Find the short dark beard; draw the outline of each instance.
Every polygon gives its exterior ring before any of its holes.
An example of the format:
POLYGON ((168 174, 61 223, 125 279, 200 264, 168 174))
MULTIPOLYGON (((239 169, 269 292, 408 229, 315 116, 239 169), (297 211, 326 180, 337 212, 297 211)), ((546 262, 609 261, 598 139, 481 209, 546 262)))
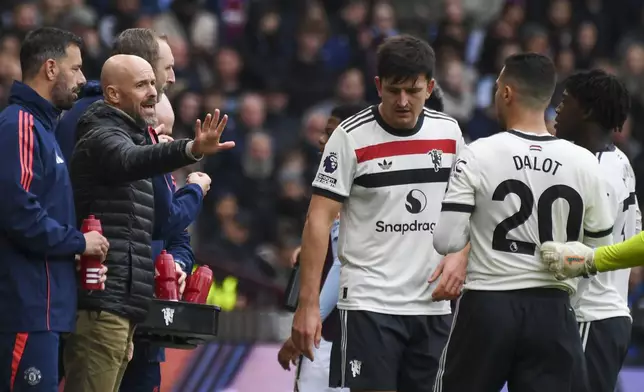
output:
POLYGON ((60 74, 54 82, 51 93, 52 104, 59 109, 63 110, 67 110, 71 109, 74 103, 74 99, 73 92, 68 90, 66 86, 66 81, 60 74))

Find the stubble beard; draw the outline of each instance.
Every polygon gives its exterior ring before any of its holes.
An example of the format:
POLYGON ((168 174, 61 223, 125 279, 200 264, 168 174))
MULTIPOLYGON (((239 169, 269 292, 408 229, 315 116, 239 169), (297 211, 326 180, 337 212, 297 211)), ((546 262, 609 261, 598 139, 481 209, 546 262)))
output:
POLYGON ((64 110, 70 110, 74 103, 74 92, 67 88, 67 84, 65 79, 59 75, 55 81, 52 87, 51 97, 53 105, 59 109, 64 110))

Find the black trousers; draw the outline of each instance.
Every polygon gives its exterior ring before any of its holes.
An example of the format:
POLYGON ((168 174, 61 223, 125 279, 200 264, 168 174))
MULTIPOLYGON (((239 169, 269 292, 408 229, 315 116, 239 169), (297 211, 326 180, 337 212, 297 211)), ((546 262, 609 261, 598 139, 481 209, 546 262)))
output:
POLYGON ((568 293, 557 289, 538 288, 532 289, 505 291, 466 291, 458 302, 451 333, 443 353, 433 392, 499 392, 507 381, 510 392, 581 392, 586 390, 586 375, 583 351, 574 312, 570 305, 568 293))
POLYGON ((614 392, 622 365, 626 357, 630 340, 632 324, 630 317, 617 317, 596 321, 579 323, 579 330, 585 355, 588 378, 588 392, 614 392))

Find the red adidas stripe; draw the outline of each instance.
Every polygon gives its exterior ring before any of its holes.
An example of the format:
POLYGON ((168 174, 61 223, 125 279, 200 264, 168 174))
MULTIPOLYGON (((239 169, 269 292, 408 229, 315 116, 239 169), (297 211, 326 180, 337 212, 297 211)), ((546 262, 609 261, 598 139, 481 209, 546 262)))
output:
POLYGON ((25 171, 26 173, 25 167, 26 167, 24 159, 23 138, 24 138, 23 115, 24 113, 21 109, 19 112, 19 120, 18 118, 19 124, 18 128, 19 136, 18 134, 19 150, 19 155, 21 172, 21 176, 20 183, 24 190, 25 187, 25 171))
POLYGON ((13 391, 21 360, 22 360, 26 346, 29 334, 27 333, 17 333, 15 338, 14 345, 12 355, 11 367, 10 386, 9 384, 10 391, 13 391))
POLYGON ((433 140, 409 140, 388 142, 365 147, 355 150, 358 163, 366 162, 372 160, 382 158, 406 155, 421 154, 426 154, 434 149, 439 150, 447 154, 454 154, 456 151, 456 141, 452 139, 435 139, 433 140))
POLYGON ((33 130, 34 124, 34 119, 33 115, 29 114, 29 123, 26 132, 28 136, 27 157, 27 165, 28 173, 26 186, 26 190, 29 191, 32 183, 33 177, 33 169, 34 147, 34 134, 33 130))
POLYGON ((33 152, 34 154, 33 115, 20 109, 19 114, 19 147, 21 171, 21 186, 27 191, 29 191, 33 178, 33 152))

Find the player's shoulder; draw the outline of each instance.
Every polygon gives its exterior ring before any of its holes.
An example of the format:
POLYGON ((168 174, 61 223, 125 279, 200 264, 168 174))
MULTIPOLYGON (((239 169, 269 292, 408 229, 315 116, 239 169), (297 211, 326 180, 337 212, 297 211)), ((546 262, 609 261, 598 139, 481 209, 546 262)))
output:
POLYGON ((634 170, 631 164, 630 160, 626 154, 616 146, 611 146, 613 158, 611 163, 614 167, 614 172, 619 171, 625 184, 630 182, 634 186, 635 181, 635 177, 634 170))
POLYGON ((621 150, 618 147, 614 146, 614 152, 617 158, 617 159, 622 166, 631 173, 634 173, 634 171, 630 160, 628 156, 621 150))
POLYGON ((568 141, 562 139, 558 139, 560 142, 558 147, 562 148, 561 154, 571 163, 575 164, 584 170, 592 172, 596 174, 596 169, 599 163, 596 156, 591 152, 585 148, 568 141))
POLYGON ((595 153, 597 159, 600 164, 600 166, 621 167, 628 165, 630 165, 628 158, 624 153, 615 146, 611 145, 600 151, 595 153))
POLYGON ((504 140, 506 136, 503 132, 477 139, 469 143, 465 147, 465 149, 470 151, 473 154, 480 154, 497 151, 498 147, 505 146, 504 140))
POLYGON ((371 105, 355 114, 349 117, 344 120, 339 124, 338 129, 347 134, 353 133, 354 138, 356 134, 355 131, 364 128, 369 128, 373 125, 371 124, 376 121, 376 117, 374 111, 377 107, 375 105, 371 105))
POLYGON ((570 161, 577 162, 581 162, 582 164, 586 164, 591 161, 596 163, 597 160, 593 153, 583 147, 577 145, 569 141, 551 136, 546 142, 560 155, 567 156, 570 161))
POLYGON ((462 138, 462 133, 457 120, 450 116, 444 113, 426 108, 423 108, 423 126, 428 127, 434 131, 439 128, 442 132, 446 132, 448 137, 456 139, 462 138))
POLYGON ((612 145, 611 148, 613 152, 619 161, 625 165, 631 166, 630 161, 627 155, 620 149, 616 146, 612 145))
POLYGON ((436 111, 425 107, 423 109, 424 121, 449 123, 457 127, 459 127, 457 120, 443 112, 436 111))

